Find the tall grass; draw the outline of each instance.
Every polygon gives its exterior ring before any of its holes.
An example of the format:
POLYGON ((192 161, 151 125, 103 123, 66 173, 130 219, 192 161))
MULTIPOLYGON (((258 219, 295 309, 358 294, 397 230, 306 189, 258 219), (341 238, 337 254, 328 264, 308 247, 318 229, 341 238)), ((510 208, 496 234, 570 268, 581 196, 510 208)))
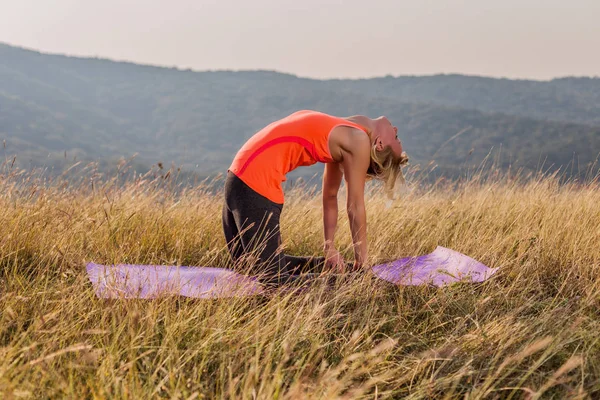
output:
MULTIPOLYGON (((484 181, 476 176, 458 184, 416 185, 390 208, 376 192, 367 196, 371 263, 430 252, 439 244, 459 251, 500 270, 492 280, 478 285, 458 284, 438 289, 427 287, 393 287, 368 276, 339 283, 335 291, 318 285, 307 291, 241 299, 205 300, 166 298, 151 300, 103 300, 96 298, 84 270, 85 262, 229 266, 228 257, 220 223, 221 195, 202 184, 185 190, 162 178, 140 177, 123 182, 116 178, 102 183, 90 172, 70 181, 44 179, 33 173, 18 173, 6 168, 0 183, 0 398, 262 398, 565 398, 586 398, 600 395, 600 189, 597 182, 560 184, 556 175, 522 180, 504 174, 484 181)), ((288 195, 282 219, 284 240, 291 254, 319 254, 322 242, 321 209, 318 192, 297 189, 288 195)), ((337 245, 351 258, 348 223, 341 211, 337 245)))

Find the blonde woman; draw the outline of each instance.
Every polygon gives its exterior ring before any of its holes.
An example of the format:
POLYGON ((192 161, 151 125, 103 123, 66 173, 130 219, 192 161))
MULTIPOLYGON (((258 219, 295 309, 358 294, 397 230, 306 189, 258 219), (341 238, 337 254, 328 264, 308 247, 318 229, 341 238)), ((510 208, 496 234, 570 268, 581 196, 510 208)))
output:
POLYGON ((238 266, 250 260, 250 273, 258 275, 264 283, 276 286, 292 280, 302 272, 319 272, 324 266, 342 273, 349 268, 334 245, 334 237, 338 215, 337 195, 343 177, 347 187, 347 210, 354 249, 353 270, 364 266, 367 259, 367 221, 365 209, 364 191, 366 179, 374 178, 384 181, 386 190, 391 196, 396 180, 402 176, 401 168, 408 160, 397 134, 397 128, 384 116, 372 120, 364 115, 341 118, 314 111, 304 110, 292 114, 265 127, 249 139, 238 152, 229 168, 225 184, 225 203, 222 216, 224 232, 232 259, 238 266), (279 223, 284 201, 282 184, 286 179, 286 174, 298 167, 311 165, 318 162, 325 163, 322 192, 323 196, 324 257, 296 257, 282 254, 280 250, 281 240, 279 223))

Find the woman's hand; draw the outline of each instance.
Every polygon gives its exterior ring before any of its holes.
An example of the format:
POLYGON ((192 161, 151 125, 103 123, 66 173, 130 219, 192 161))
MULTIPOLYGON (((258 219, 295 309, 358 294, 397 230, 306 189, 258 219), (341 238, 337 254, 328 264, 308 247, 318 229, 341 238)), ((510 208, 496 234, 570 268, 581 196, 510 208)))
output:
POLYGON ((325 249, 326 268, 331 270, 337 273, 341 273, 345 272, 346 268, 346 264, 343 257, 335 248, 327 246, 325 249))

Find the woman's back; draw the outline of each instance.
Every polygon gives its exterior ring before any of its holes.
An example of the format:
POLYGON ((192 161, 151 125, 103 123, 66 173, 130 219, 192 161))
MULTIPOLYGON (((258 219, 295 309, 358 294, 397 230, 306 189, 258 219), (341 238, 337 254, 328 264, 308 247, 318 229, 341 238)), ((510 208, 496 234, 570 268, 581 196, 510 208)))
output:
POLYGON ((283 204, 284 198, 281 183, 286 180, 285 175, 299 166, 308 166, 318 162, 327 163, 333 161, 330 152, 328 142, 330 132, 336 127, 342 125, 354 127, 365 131, 365 128, 345 119, 314 111, 302 110, 269 125, 250 138, 238 152, 229 170, 256 192, 276 203, 283 204))

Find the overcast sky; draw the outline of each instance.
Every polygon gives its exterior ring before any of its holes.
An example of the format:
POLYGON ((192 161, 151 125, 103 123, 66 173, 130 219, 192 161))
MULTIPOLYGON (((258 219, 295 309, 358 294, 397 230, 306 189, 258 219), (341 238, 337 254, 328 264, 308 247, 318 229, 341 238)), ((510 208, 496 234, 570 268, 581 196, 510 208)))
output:
POLYGON ((320 78, 451 73, 517 78, 545 79, 569 75, 600 76, 600 0, 260 0, 0 0, 0 42, 49 52, 85 56, 97 56, 120 60, 201 70, 218 69, 267 69, 320 78))

